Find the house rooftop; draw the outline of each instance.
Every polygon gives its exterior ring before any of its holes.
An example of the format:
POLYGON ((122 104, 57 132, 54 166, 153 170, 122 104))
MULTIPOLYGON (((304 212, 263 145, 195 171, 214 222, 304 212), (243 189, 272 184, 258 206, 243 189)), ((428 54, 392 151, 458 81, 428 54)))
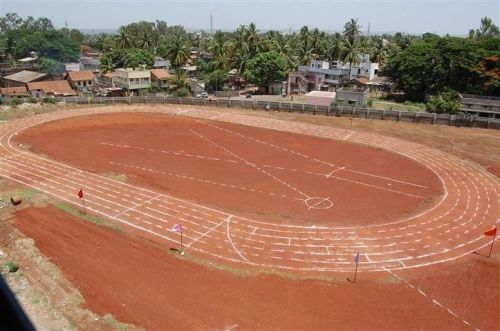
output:
POLYGON ((64 95, 62 96, 71 95, 76 95, 76 92, 74 91, 66 80, 58 80, 54 81, 33 82, 27 84, 29 91, 38 90, 42 90, 45 94, 64 95))
POLYGON ((12 87, 4 88, 0 88, 0 95, 8 97, 12 97, 21 96, 21 97, 25 96, 29 96, 29 94, 26 87, 24 86, 20 86, 16 87, 12 87))
POLYGON ((336 94, 335 92, 321 91, 312 91, 304 95, 307 96, 318 97, 327 98, 335 98, 336 94))
POLYGON ((23 70, 14 74, 4 77, 4 79, 25 83, 31 82, 33 81, 48 76, 44 73, 42 73, 36 72, 23 70))
POLYGON ((163 80, 171 78, 171 74, 167 71, 163 69, 152 69, 151 72, 151 74, 155 77, 160 80, 163 80))
POLYGON ((67 77, 73 81, 87 81, 92 80, 94 79, 94 75, 92 71, 87 70, 85 71, 71 71, 67 72, 67 77))

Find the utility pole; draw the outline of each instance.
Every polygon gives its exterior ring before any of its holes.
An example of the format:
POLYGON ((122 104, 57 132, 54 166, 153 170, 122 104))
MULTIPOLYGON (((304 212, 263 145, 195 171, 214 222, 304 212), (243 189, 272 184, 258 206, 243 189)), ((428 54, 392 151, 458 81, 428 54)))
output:
POLYGON ((210 27, 211 35, 213 35, 213 18, 211 13, 210 15, 210 27))

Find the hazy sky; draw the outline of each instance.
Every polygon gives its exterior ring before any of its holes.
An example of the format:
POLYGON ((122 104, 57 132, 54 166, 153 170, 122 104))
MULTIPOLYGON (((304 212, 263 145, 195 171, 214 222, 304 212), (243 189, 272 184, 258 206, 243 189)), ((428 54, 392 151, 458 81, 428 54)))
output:
POLYGON ((482 17, 489 16, 498 27, 500 14, 500 0, 328 0, 193 0, 189 1, 169 0, 40 0, 0 0, 0 14, 15 12, 22 16, 47 17, 58 27, 62 27, 67 22, 69 27, 92 29, 117 28, 121 25, 141 20, 155 21, 157 19, 164 20, 170 25, 180 24, 187 28, 210 30, 210 14, 212 14, 214 29, 232 30, 240 25, 254 22, 260 30, 276 29, 280 30, 297 29, 304 25, 330 31, 341 31, 345 22, 350 18, 357 18, 365 33, 369 23, 371 32, 398 32, 417 33, 430 32, 441 34, 466 35, 470 28, 477 28, 482 17))

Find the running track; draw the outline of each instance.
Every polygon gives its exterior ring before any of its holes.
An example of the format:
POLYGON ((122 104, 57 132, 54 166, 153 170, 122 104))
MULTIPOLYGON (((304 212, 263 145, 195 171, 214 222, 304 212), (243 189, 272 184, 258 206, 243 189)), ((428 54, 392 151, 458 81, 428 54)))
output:
POLYGON ((86 194, 86 207, 92 212, 143 231, 165 241, 168 248, 178 244, 178 235, 169 230, 176 223, 183 223, 185 249, 195 255, 210 259, 253 266, 312 273, 353 270, 353 255, 360 251, 359 271, 380 271, 413 268, 454 260, 490 244, 489 240, 481 234, 486 229, 500 222, 500 185, 496 178, 474 163, 460 159, 450 154, 418 144, 388 137, 315 125, 249 116, 235 113, 191 108, 123 106, 80 110, 68 110, 43 114, 2 123, 0 130, 0 176, 44 192, 59 200, 80 206, 76 193, 82 187, 86 194), (18 132, 31 126, 59 119, 90 114, 132 111, 156 112, 222 121, 354 142, 390 150, 424 164, 440 178, 445 194, 433 207, 409 219, 363 227, 321 227, 266 223, 241 217, 195 204, 158 192, 116 181, 53 161, 23 150, 13 144, 12 139, 18 132))

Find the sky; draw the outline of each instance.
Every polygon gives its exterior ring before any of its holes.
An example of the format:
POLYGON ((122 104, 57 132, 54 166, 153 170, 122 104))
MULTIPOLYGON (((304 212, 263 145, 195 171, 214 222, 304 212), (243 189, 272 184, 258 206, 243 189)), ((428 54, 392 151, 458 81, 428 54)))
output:
POLYGON ((15 12, 22 16, 47 17, 58 27, 62 27, 67 23, 69 28, 92 29, 115 29, 122 25, 142 20, 150 21, 163 20, 169 25, 181 25, 189 29, 210 31, 210 14, 213 18, 213 30, 233 30, 240 26, 254 22, 259 30, 297 30, 304 25, 326 31, 342 31, 344 23, 351 18, 357 19, 365 34, 370 27, 370 33, 385 32, 399 32, 420 34, 427 32, 439 34, 467 35, 470 28, 478 28, 482 17, 489 16, 498 27, 500 23, 500 0, 338 0, 191 0, 185 1, 173 0, 15 0, 0 0, 0 15, 10 12, 15 12))

